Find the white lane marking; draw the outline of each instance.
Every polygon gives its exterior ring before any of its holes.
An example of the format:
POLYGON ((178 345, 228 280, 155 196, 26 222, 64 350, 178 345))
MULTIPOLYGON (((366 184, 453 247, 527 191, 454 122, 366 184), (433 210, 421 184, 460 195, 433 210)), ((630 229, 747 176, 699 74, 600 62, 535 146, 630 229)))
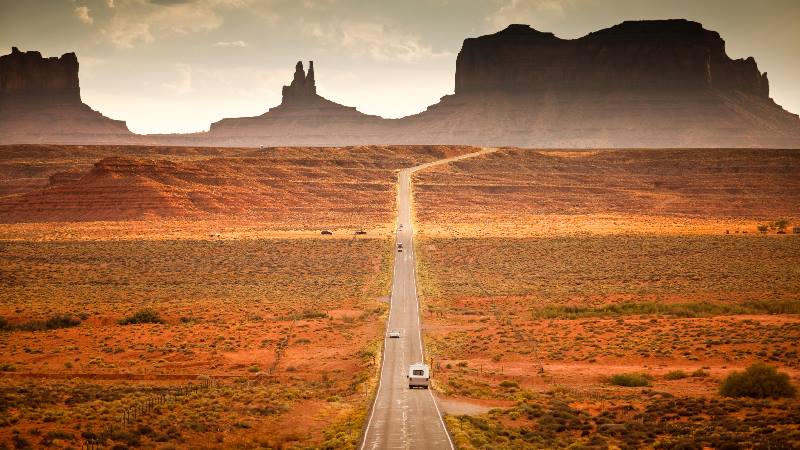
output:
POLYGON ((439 420, 445 435, 446 435, 451 450, 455 450, 454 445, 451 439, 449 432, 446 427, 445 423, 444 423, 442 415, 435 397, 434 396, 432 391, 429 387, 428 391, 434 404, 439 420))
MULTIPOLYGON (((365 448, 373 418, 375 411, 376 405, 380 396, 386 363, 385 364, 387 347, 386 346, 386 333, 391 325, 392 312, 394 303, 394 292, 396 276, 398 267, 396 257, 393 272, 393 276, 390 289, 390 306, 386 326, 387 330, 384 334, 383 345, 383 351, 381 361, 381 368, 378 386, 371 410, 364 436, 360 448, 362 450, 365 448)), ((372 448, 376 448, 377 442, 376 441, 372 448)))
MULTIPOLYGON (((413 239, 413 228, 409 223, 411 240, 410 246, 413 258, 414 264, 412 265, 414 298, 417 309, 418 335, 420 349, 420 353, 424 363, 424 353, 422 343, 422 329, 419 311, 419 301, 416 282, 416 269, 413 239)), ((447 438, 451 450, 455 450, 455 448, 448 430, 443 420, 442 415, 435 397, 429 386, 428 391, 430 395, 433 403, 443 431, 447 438)), ((413 204, 409 198, 409 205, 413 204)), ((412 195, 409 192, 409 197, 412 195)))
MULTIPOLYGON (((407 222, 405 226, 409 227, 409 250, 405 250, 412 253, 411 257, 413 261, 413 230, 411 216, 411 212, 413 205, 411 191, 411 178, 416 171, 426 168, 492 152, 496 150, 485 150, 475 153, 425 164, 408 169, 403 169, 399 172, 398 207, 403 193, 407 195, 407 212, 398 208, 398 221, 402 223, 407 222)), ((386 336, 384 335, 381 371, 378 388, 367 425, 363 441, 360 448, 364 450, 376 407, 383 386, 382 382, 386 365, 385 360, 386 350, 386 336)), ((418 341, 421 355, 424 363, 424 352, 422 344, 421 323, 419 311, 419 302, 416 283, 416 263, 412 267, 414 299, 417 314, 418 330, 418 341)), ((394 304, 394 292, 397 275, 398 259, 396 256, 391 288, 389 316, 387 320, 387 330, 391 325, 392 312, 394 304)), ((453 442, 443 420, 442 415, 432 391, 428 390, 451 449, 454 450, 453 442)), ((399 231, 396 235, 395 245, 399 239, 399 231)), ((407 261, 408 257, 407 252, 402 258, 407 261)), ((371 448, 377 448, 377 440, 371 448)), ((406 417, 404 413, 404 421, 406 417)))

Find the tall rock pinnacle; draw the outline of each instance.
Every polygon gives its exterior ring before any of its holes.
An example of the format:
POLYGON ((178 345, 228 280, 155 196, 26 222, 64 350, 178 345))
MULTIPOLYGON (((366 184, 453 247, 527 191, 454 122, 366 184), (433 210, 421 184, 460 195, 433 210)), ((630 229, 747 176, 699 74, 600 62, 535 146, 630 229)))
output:
POLYGON ((316 90, 314 76, 313 61, 309 61, 309 67, 308 74, 305 73, 302 61, 298 61, 296 65, 295 71, 292 82, 289 86, 283 86, 282 93, 282 104, 292 104, 303 103, 316 98, 316 90))
POLYGON ((314 72, 313 61, 309 61, 309 69, 306 78, 306 85, 310 85, 314 92, 316 94, 315 85, 314 72))

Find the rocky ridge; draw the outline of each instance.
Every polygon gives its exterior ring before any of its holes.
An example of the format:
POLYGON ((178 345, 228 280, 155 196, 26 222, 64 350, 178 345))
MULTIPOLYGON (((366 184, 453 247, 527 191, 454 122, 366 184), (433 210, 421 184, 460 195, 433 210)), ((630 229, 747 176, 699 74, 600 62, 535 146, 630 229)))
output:
POLYGON ((769 97, 767 73, 760 73, 754 58, 733 60, 727 56, 724 42, 718 33, 704 29, 700 23, 684 20, 665 20, 661 21, 630 21, 572 40, 560 39, 552 34, 538 31, 527 25, 514 24, 495 34, 465 40, 457 59, 455 85, 455 94, 493 90, 509 92, 539 92, 549 90, 577 90, 604 93, 618 91, 631 92, 653 90, 664 92, 688 92, 711 89, 742 92, 765 98, 769 97))
MULTIPOLYGON (((301 61, 297 63, 291 83, 282 89, 282 102, 259 116, 223 119, 212 124, 208 133, 138 136, 118 132, 124 123, 108 120, 74 99, 77 86, 77 61, 68 54, 58 60, 68 76, 44 84, 34 72, 19 69, 8 76, 3 68, 3 90, 15 90, 3 98, 20 98, 18 93, 74 86, 63 94, 72 100, 68 107, 85 109, 66 112, 51 104, 44 113, 37 110, 35 118, 21 119, 32 107, 15 100, 13 108, 3 108, 10 119, 0 125, 8 133, 0 136, 0 142, 121 143, 215 146, 335 146, 381 144, 419 144, 578 148, 753 147, 800 148, 800 118, 777 105, 769 96, 768 74, 760 72, 754 58, 732 59, 726 53, 724 40, 715 32, 688 20, 629 21, 576 39, 563 39, 518 23, 494 34, 466 39, 457 58, 454 91, 421 113, 399 119, 382 119, 318 96, 313 61, 306 72, 301 61)), ((5 58, 37 60, 16 50, 5 58)), ((57 73, 50 58, 37 69, 57 73)))
POLYGON ((326 99, 316 93, 313 60, 306 75, 302 62, 297 62, 291 84, 282 88, 282 103, 257 117, 230 118, 211 124, 209 134, 200 137, 200 141, 210 142, 214 145, 237 146, 280 145, 291 141, 291 145, 348 145, 352 143, 360 143, 369 132, 370 128, 378 126, 384 121, 380 117, 363 114, 352 107, 345 106, 326 99))
POLYGON ((81 101, 78 73, 79 64, 75 53, 67 53, 57 58, 53 57, 45 58, 37 51, 22 52, 17 47, 13 47, 11 54, 0 56, 0 140, 4 143, 25 143, 48 142, 73 143, 112 143, 133 138, 124 121, 112 120, 93 110, 81 101))

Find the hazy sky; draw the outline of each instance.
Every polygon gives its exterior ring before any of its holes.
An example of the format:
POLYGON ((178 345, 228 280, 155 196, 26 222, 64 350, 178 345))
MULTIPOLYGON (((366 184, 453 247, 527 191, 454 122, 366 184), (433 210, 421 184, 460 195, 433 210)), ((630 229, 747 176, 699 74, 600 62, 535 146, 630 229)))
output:
POLYGON ((705 27, 719 32, 726 41, 728 53, 733 58, 755 56, 761 70, 769 73, 772 98, 792 112, 800 112, 800 26, 800 0, 482 0, 262 0, 0 0, 0 53, 9 53, 12 46, 54 57, 73 50, 79 57, 83 101, 112 118, 126 120, 132 132, 181 132, 206 130, 211 122, 227 117, 257 115, 280 103, 281 85, 289 83, 296 60, 314 60, 318 92, 331 100, 386 117, 398 117, 419 112, 454 90, 455 59, 464 38, 496 32, 511 23, 526 23, 542 31, 550 31, 563 38, 572 38, 631 19, 687 18, 704 23, 705 27))

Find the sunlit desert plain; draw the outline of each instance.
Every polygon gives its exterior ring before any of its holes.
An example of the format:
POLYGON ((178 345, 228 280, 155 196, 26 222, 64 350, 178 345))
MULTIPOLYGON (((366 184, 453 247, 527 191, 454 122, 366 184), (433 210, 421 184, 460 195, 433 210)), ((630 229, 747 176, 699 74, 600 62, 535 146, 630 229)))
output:
MULTIPOLYGON (((354 448, 358 444, 378 380, 393 265, 397 170, 479 150, 468 146, 226 149, 177 147, 11 146, 0 148, 0 441, 8 447, 76 448, 87 445, 152 448, 354 448)), ((760 449, 800 443, 797 399, 742 399, 719 394, 722 378, 762 361, 800 383, 800 234, 794 234, 800 211, 800 153, 780 150, 637 150, 541 151, 510 148, 418 172, 413 180, 417 267, 425 348, 434 369, 433 383, 458 448, 590 447, 731 448, 739 441, 760 449)))
POLYGON ((427 348, 438 372, 435 381, 448 415, 448 425, 460 448, 588 447, 731 448, 777 448, 800 444, 797 399, 741 399, 719 395, 721 379, 761 361, 789 375, 796 386, 800 373, 800 235, 793 233, 800 206, 800 154, 790 150, 628 150, 569 152, 502 149, 495 153, 435 168, 415 176, 418 265, 427 348))
POLYGON ((352 447, 357 442, 377 377, 392 267, 396 169, 467 152, 467 148, 223 149, 116 147, 13 146, 0 149, 3 191, 0 200, 0 355, 0 441, 11 447, 78 447, 92 442, 102 446, 240 448, 295 446, 352 447))

